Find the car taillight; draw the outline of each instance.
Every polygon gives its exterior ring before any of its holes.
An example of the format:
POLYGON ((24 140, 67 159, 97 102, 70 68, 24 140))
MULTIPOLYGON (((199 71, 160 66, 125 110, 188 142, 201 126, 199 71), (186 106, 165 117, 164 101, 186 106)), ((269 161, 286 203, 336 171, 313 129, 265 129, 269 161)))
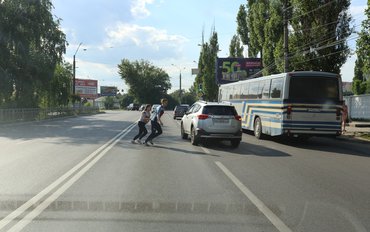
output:
POLYGON ((204 120, 208 118, 208 115, 206 114, 202 114, 198 115, 198 117, 199 120, 204 120))
POLYGON ((241 118, 241 116, 237 115, 236 116, 235 114, 235 119, 239 121, 243 120, 241 118))

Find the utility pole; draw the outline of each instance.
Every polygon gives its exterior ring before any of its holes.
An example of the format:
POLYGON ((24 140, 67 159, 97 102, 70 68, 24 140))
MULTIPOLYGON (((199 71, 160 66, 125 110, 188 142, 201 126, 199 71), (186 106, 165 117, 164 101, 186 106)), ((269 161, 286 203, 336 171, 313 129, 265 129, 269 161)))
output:
MULTIPOLYGON (((72 82, 73 86, 73 94, 75 94, 75 81, 76 67, 76 63, 75 58, 77 53, 79 49, 82 44, 82 41, 78 46, 75 53, 74 52, 73 59, 73 84, 72 82)), ((86 49, 82 49, 85 51, 86 51, 86 49)))
POLYGON ((289 54, 288 45, 288 9, 287 4, 288 6, 288 0, 285 0, 284 3, 284 38, 284 72, 288 72, 289 70, 289 63, 288 52, 289 54))
POLYGON ((187 68, 185 67, 181 68, 174 64, 170 64, 173 66, 179 69, 180 74, 179 77, 179 82, 180 80, 179 87, 179 92, 180 90, 179 95, 179 102, 181 105, 182 101, 182 79, 181 81, 182 77, 181 74, 181 70, 187 68))

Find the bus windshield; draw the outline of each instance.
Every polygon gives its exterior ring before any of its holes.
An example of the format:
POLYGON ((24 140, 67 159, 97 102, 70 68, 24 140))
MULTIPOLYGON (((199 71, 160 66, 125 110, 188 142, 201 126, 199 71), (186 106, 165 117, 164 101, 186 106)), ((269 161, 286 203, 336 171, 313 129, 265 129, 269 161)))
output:
POLYGON ((317 77, 295 77, 293 76, 290 81, 289 95, 289 99, 294 99, 317 100, 325 100, 323 99, 338 100, 339 98, 339 91, 338 80, 337 78, 317 77))

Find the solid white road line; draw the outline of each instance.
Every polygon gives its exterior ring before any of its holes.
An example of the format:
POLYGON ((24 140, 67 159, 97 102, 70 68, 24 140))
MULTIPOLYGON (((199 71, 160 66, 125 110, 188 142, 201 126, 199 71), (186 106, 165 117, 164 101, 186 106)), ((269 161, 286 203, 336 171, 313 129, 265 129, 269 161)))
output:
POLYGON ((280 232, 292 232, 292 230, 279 218, 254 194, 236 177, 220 162, 219 161, 215 161, 216 164, 225 174, 244 194, 267 218, 280 232))
MULTIPOLYGON (((30 207, 35 204, 41 199, 51 192, 55 188, 68 178, 75 172, 87 163, 92 159, 98 157, 97 154, 101 153, 105 154, 112 146, 110 145, 114 145, 135 127, 136 124, 134 123, 122 131, 113 138, 103 145, 67 172, 32 198, 4 218, 0 222, 0 230, 15 219, 26 211, 30 207)), ((75 176, 79 174, 79 173, 87 167, 78 172, 75 176)), ((65 186, 69 181, 61 187, 65 186)), ((93 163, 95 159, 92 161, 93 163)), ((34 211, 38 208, 38 206, 34 211)))

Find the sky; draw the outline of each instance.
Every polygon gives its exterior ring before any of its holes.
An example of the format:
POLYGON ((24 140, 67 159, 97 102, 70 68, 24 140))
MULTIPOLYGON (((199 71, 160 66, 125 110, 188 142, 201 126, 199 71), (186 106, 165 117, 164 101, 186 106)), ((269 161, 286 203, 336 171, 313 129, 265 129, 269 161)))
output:
MULTIPOLYGON (((53 0, 53 14, 61 20, 61 27, 67 37, 68 45, 65 60, 72 63, 74 54, 76 54, 76 78, 98 80, 98 86, 115 86, 126 94, 128 89, 118 73, 117 65, 121 63, 121 59, 137 60, 146 59, 154 65, 163 69, 169 74, 172 86, 170 92, 179 89, 179 76, 181 71, 183 89, 188 89, 192 86, 195 76, 191 74, 191 69, 197 67, 200 50, 199 46, 202 42, 202 34, 204 30, 204 39, 208 42, 213 26, 218 34, 220 48, 219 57, 227 57, 231 38, 237 32, 236 15, 241 4, 246 4, 247 0, 53 0), (79 43, 82 43, 81 47, 77 50, 79 43)), ((361 22, 364 18, 364 10, 366 6, 366 0, 352 0, 350 9, 353 19, 353 25, 358 32, 361 28, 361 22)), ((349 44, 354 53, 342 67, 341 72, 343 81, 351 81, 353 76, 354 63, 356 59, 355 51, 355 40, 350 40, 349 44)))

